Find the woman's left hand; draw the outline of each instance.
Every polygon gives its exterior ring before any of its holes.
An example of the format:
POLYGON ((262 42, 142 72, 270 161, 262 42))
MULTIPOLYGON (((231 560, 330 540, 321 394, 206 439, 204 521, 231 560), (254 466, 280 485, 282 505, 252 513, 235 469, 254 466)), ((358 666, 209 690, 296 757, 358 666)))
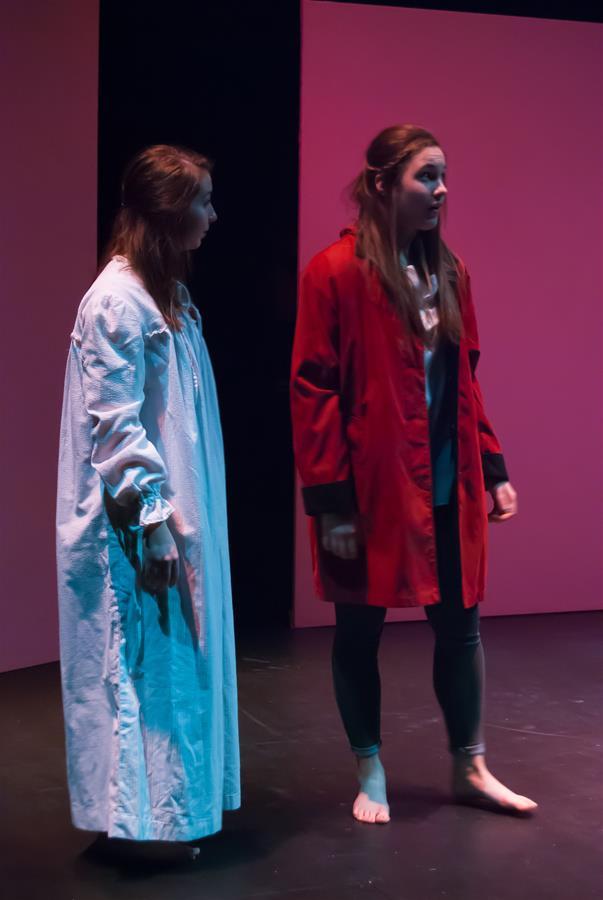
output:
POLYGON ((494 503, 493 509, 488 516, 488 521, 497 523, 505 521, 516 515, 518 510, 517 494, 509 481, 496 486, 490 490, 494 503))
POLYGON ((143 543, 143 560, 141 581, 143 588, 150 593, 157 594, 177 584, 179 572, 179 559, 177 547, 166 520, 147 527, 144 532, 143 543))

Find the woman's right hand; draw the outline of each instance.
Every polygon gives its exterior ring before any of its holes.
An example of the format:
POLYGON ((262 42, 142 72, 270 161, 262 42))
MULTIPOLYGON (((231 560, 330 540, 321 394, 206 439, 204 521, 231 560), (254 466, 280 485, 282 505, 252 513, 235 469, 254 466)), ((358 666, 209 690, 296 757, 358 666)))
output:
POLYGON ((166 521, 154 525, 148 526, 145 530, 143 537, 143 560, 141 580, 143 588, 150 593, 157 593, 177 584, 179 569, 179 557, 177 547, 166 521))
POLYGON ((321 514, 320 527, 322 546, 325 550, 342 559, 349 560, 357 558, 360 541, 360 534, 358 524, 355 516, 344 516, 337 514, 321 514))

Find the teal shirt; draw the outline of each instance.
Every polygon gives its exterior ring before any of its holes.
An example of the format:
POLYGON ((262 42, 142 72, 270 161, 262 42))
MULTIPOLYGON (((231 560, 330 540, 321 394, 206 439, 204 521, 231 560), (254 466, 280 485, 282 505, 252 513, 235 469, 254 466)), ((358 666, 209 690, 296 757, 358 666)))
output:
MULTIPOLYGON (((432 466, 433 506, 439 506, 447 505, 450 501, 456 474, 456 468, 452 440, 448 439, 443 445, 434 460, 432 450, 432 466)), ((438 380, 445 379, 446 374, 441 366, 431 367, 435 351, 425 348, 424 353, 425 383, 426 401, 431 420, 432 410, 432 398, 439 395, 439 389, 445 386, 438 380)), ((428 300, 436 295, 438 288, 437 278, 435 274, 430 274, 430 290, 426 293, 421 293, 421 286, 415 267, 409 264, 405 256, 401 252, 400 257, 400 263, 420 298, 424 300, 428 300)))
MULTIPOLYGON (((456 473, 452 442, 451 438, 445 442, 438 454, 437 458, 432 460, 433 505, 438 506, 447 505, 450 501, 456 473)), ((437 389, 433 382, 433 374, 431 367, 433 356, 433 350, 424 349, 425 384, 426 399, 428 410, 431 408, 432 398, 437 389)))

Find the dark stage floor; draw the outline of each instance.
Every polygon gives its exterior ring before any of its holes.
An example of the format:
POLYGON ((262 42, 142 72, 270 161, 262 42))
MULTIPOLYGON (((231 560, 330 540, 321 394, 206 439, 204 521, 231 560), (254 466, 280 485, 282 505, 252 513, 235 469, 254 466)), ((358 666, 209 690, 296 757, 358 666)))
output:
POLYGON ((603 897, 602 846, 601 615, 589 613, 484 620, 482 628, 488 663, 487 735, 491 768, 517 790, 541 802, 536 817, 526 821, 452 805, 447 795, 448 763, 443 730, 430 685, 431 634, 424 623, 389 625, 384 632, 381 660, 384 685, 384 761, 388 772, 393 821, 389 826, 365 826, 352 821, 350 809, 355 787, 352 760, 345 746, 331 693, 329 661, 330 629, 246 636, 239 639, 240 701, 244 799, 242 811, 227 814, 223 833, 203 842, 199 861, 170 867, 108 864, 84 852, 93 838, 70 827, 65 778, 58 667, 52 665, 0 675, 3 722, 0 751, 2 781, 0 895, 7 900, 91 900, 129 898, 140 900, 242 900, 246 898, 289 898, 293 900, 362 900, 375 897, 396 900, 541 900, 584 900, 603 897))

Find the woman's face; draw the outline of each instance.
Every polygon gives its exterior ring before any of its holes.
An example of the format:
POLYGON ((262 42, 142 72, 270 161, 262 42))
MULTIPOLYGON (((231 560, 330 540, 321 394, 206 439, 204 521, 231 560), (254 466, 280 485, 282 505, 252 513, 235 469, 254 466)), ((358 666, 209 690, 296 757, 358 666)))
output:
POLYGON ((187 217, 187 227, 185 235, 183 250, 197 250, 212 224, 218 219, 211 200, 212 190, 212 180, 209 172, 204 171, 200 183, 199 190, 190 205, 187 217))
POLYGON ((405 166, 399 182, 394 191, 393 197, 397 207, 399 225, 407 233, 430 230, 438 224, 440 209, 445 199, 447 192, 445 184, 446 160, 443 152, 438 146, 430 146, 416 153, 405 166))

